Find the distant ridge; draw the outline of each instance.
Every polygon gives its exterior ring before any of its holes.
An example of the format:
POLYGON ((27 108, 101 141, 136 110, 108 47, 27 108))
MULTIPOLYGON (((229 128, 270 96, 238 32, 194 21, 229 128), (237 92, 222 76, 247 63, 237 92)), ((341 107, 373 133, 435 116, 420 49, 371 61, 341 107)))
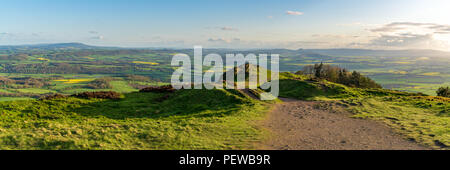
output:
POLYGON ((14 45, 0 46, 0 50, 20 50, 33 49, 50 50, 54 50, 73 49, 101 49, 114 48, 118 48, 116 47, 104 47, 87 45, 82 43, 72 42, 70 43, 64 43, 46 44, 42 44, 22 45, 14 45))
POLYGON ((302 51, 306 52, 322 54, 322 55, 337 56, 368 56, 391 57, 400 57, 404 56, 419 57, 450 57, 450 52, 440 51, 436 50, 422 49, 400 50, 382 50, 360 49, 300 49, 297 51, 302 51))
MULTIPOLYGON (((280 54, 299 55, 303 54, 314 55, 339 56, 364 56, 387 57, 400 57, 404 56, 417 57, 450 57, 450 52, 436 50, 422 49, 400 50, 383 50, 361 49, 348 49, 344 48, 336 49, 302 49, 294 50, 277 48, 271 49, 249 49, 245 50, 241 49, 227 49, 205 48, 205 53, 223 53, 230 52, 228 53, 243 52, 259 53, 274 54, 280 54)), ((193 50, 189 48, 182 49, 174 48, 154 48, 150 47, 146 48, 118 47, 94 46, 76 42, 71 42, 69 43, 39 44, 25 45, 8 45, 0 46, 0 50, 28 50, 32 49, 49 50, 65 50, 76 49, 80 50, 87 49, 149 49, 156 50, 154 49, 165 50, 193 50)))
POLYGON ((81 43, 58 43, 56 44, 43 44, 29 45, 26 47, 37 48, 73 48, 84 49, 99 48, 97 47, 88 45, 81 43))

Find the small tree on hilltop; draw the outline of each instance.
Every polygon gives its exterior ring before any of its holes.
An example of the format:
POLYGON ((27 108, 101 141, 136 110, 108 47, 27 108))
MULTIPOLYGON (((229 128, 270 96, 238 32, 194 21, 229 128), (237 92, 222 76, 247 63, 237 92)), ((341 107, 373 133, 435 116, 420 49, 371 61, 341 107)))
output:
POLYGON ((449 87, 440 87, 436 92, 438 96, 445 97, 450 97, 450 94, 449 87))
POLYGON ((316 78, 323 78, 323 66, 324 66, 322 62, 319 64, 315 64, 314 67, 314 73, 316 78))
POLYGON ((361 83, 361 74, 355 71, 353 71, 353 72, 350 79, 351 80, 351 84, 356 87, 360 87, 361 83))

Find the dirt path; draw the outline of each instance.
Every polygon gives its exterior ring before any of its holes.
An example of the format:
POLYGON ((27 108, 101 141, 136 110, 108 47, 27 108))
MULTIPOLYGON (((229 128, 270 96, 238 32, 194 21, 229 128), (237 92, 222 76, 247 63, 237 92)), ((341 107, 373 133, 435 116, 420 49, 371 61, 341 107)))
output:
POLYGON ((392 132, 392 130, 383 124, 372 121, 350 118, 350 113, 333 113, 324 110, 314 109, 315 102, 301 101, 289 99, 283 99, 284 103, 278 104, 270 114, 267 120, 263 123, 265 127, 271 131, 273 135, 270 139, 263 144, 263 149, 288 150, 393 150, 407 150, 428 149, 413 142, 404 139, 398 135, 392 132))

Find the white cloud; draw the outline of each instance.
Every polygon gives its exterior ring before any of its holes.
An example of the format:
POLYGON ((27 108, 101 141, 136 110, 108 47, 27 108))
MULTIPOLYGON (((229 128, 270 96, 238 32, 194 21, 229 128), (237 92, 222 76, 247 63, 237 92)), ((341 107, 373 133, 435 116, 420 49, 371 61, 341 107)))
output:
POLYGON ((303 12, 295 11, 286 11, 286 14, 289 15, 298 15, 296 16, 300 15, 303 15, 304 13, 303 12))
POLYGON ((13 37, 13 34, 8 32, 0 32, 0 39, 5 40, 5 39, 13 37))
POLYGON ((90 38, 92 39, 99 40, 103 40, 104 38, 104 36, 100 35, 98 36, 94 36, 90 38))
POLYGON ((406 22, 405 22, 393 22, 377 28, 369 30, 377 36, 371 39, 367 44, 368 47, 389 48, 397 48, 402 49, 406 48, 435 49, 448 49, 449 45, 448 40, 441 38, 446 34, 450 34, 450 26, 441 24, 433 23, 406 22))
POLYGON ((238 31, 238 29, 226 26, 224 27, 219 28, 224 31, 238 31))
POLYGON ((233 38, 229 39, 225 38, 210 38, 209 37, 208 42, 219 43, 237 43, 241 41, 241 39, 239 38, 233 38))
POLYGON ((211 30, 215 30, 230 31, 238 31, 238 29, 233 27, 227 26, 223 26, 219 27, 205 27, 205 29, 211 30))
POLYGON ((209 38, 208 41, 211 42, 227 42, 225 39, 221 38, 209 38))
POLYGON ((406 22, 392 22, 394 23, 387 24, 381 27, 370 30, 373 32, 380 33, 388 33, 403 32, 407 32, 420 31, 433 34, 450 34, 450 25, 445 25, 433 23, 426 23, 406 22))
POLYGON ((430 34, 423 35, 413 34, 401 34, 399 35, 383 35, 370 41, 370 45, 375 46, 388 46, 395 47, 414 46, 422 46, 432 44, 434 40, 432 35, 430 34))

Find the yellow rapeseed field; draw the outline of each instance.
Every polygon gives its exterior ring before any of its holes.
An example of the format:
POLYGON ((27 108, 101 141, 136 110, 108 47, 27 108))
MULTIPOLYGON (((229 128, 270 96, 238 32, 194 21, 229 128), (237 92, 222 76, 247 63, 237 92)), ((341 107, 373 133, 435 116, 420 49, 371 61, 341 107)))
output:
POLYGON ((131 63, 140 64, 154 65, 158 65, 160 63, 150 62, 138 61, 134 61, 131 63))
POLYGON ((58 82, 63 82, 67 84, 73 84, 92 81, 95 79, 62 79, 58 80, 54 80, 58 82))

